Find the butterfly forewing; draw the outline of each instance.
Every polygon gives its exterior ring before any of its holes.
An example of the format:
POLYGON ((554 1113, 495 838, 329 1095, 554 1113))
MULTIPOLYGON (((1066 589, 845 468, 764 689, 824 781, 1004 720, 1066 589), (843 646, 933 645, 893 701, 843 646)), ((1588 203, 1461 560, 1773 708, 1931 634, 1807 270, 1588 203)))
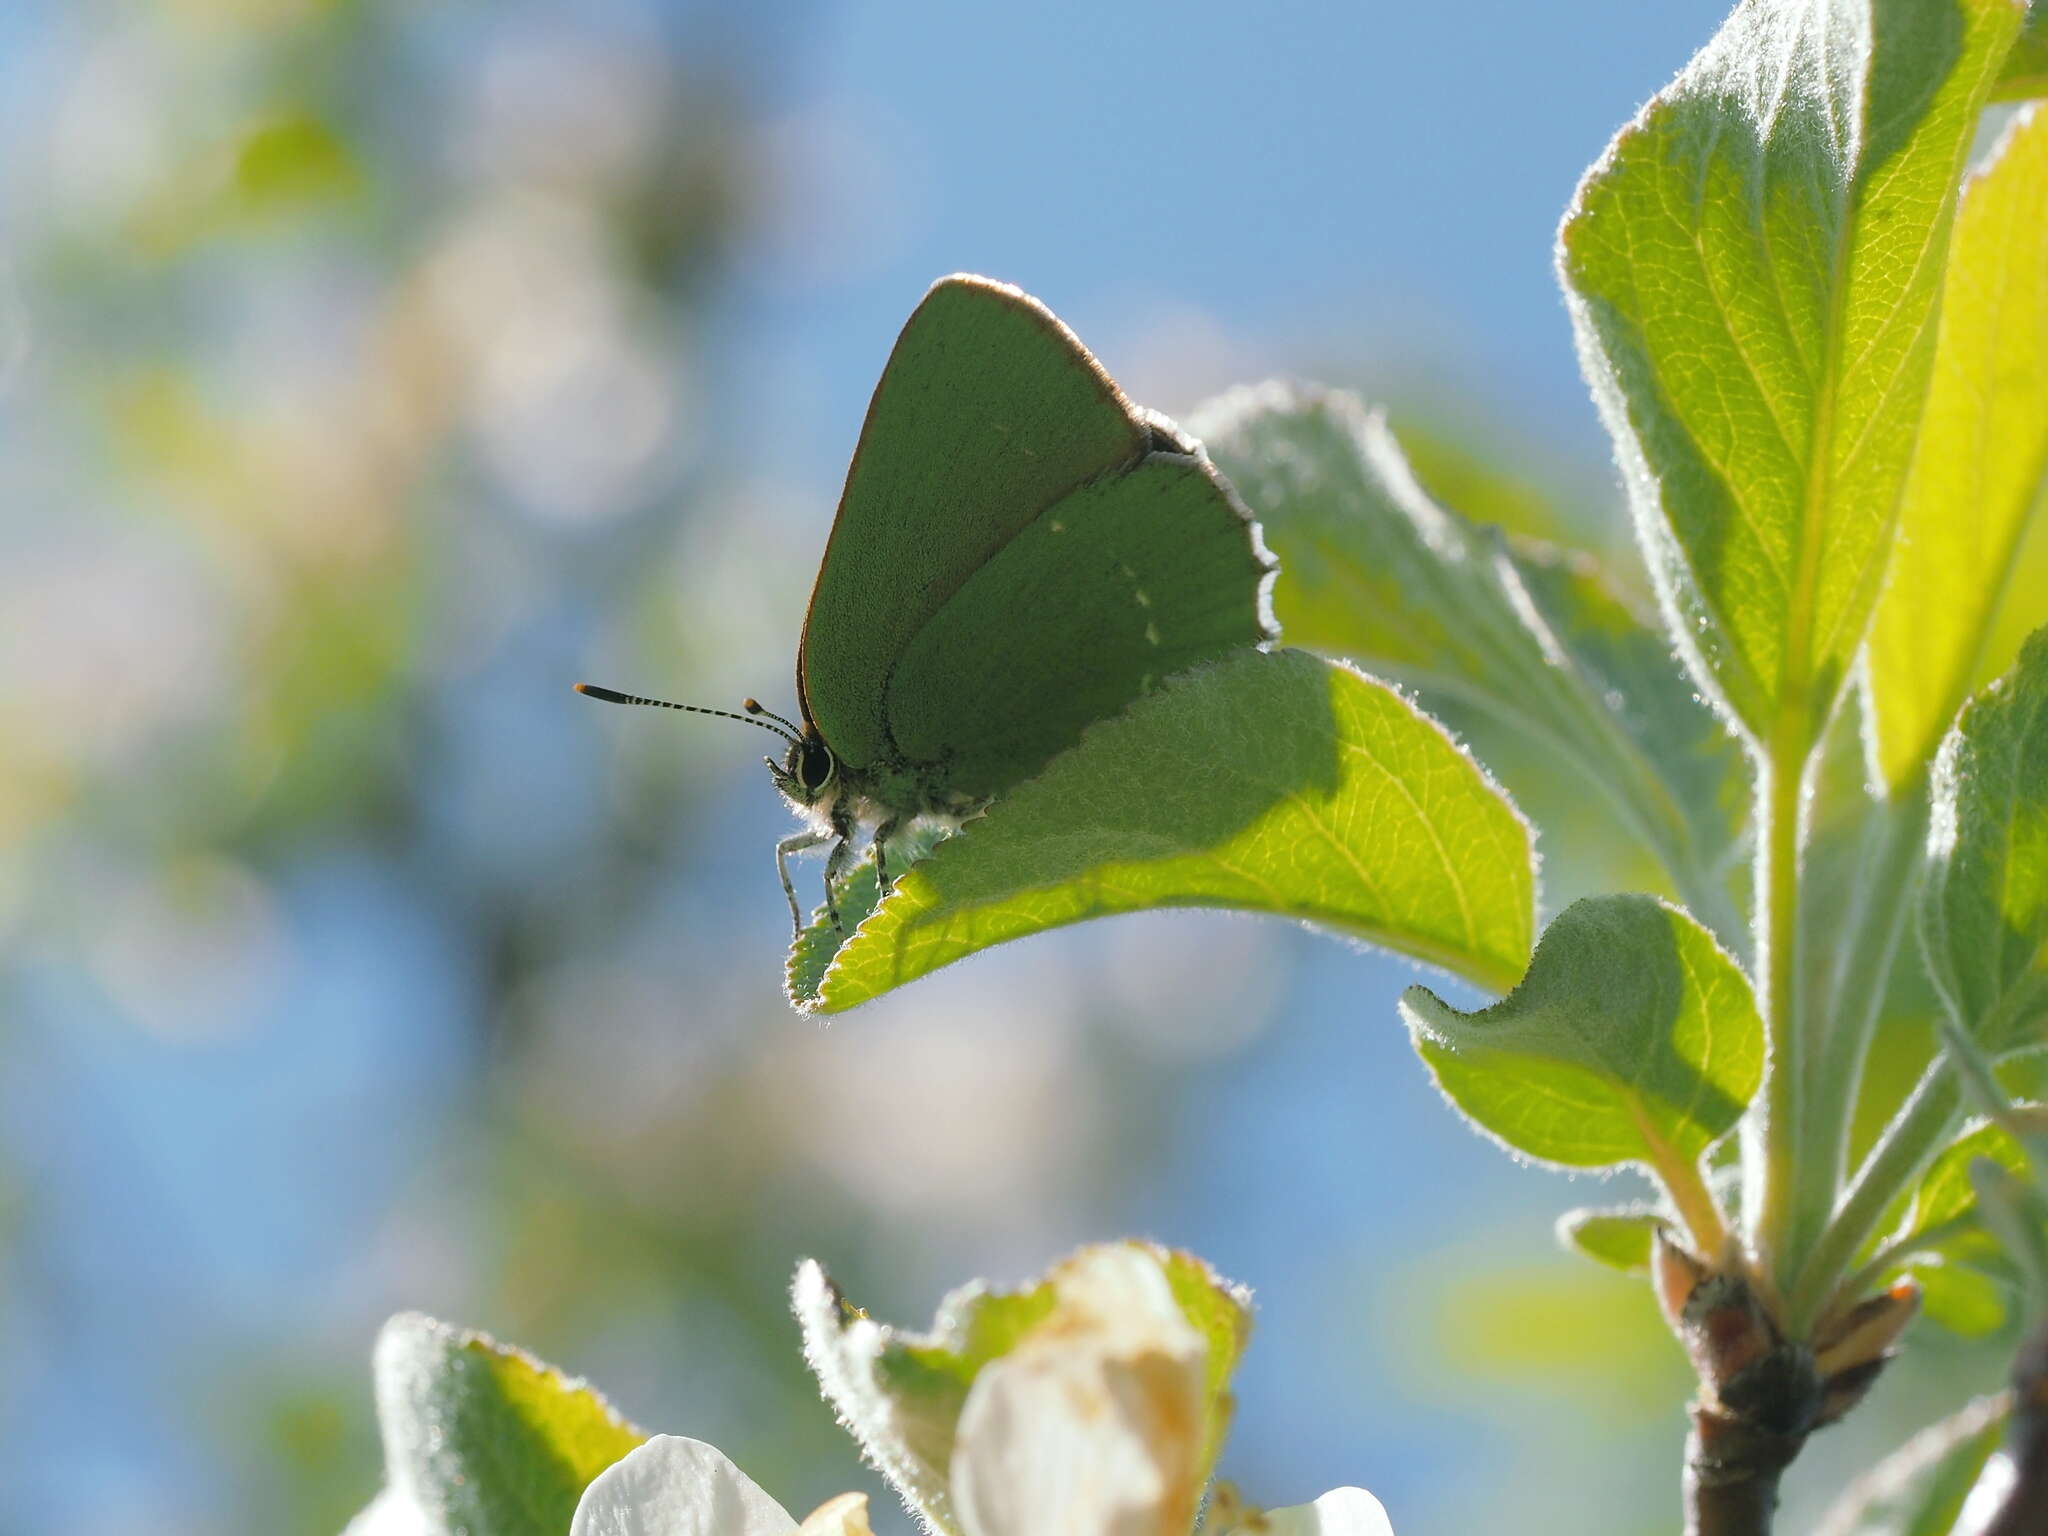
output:
POLYGON ((1135 462, 1146 450, 1150 432, 1080 342, 1046 309, 1020 290, 977 277, 950 277, 935 284, 903 329, 873 397, 810 602, 799 653, 797 686, 804 711, 839 758, 855 770, 895 757, 885 716, 891 676, 912 640, 964 585, 1052 504, 1078 487, 1135 462))
POLYGON ((941 765, 947 788, 975 800, 1005 791, 1076 740, 1087 725, 1113 715, 1166 676, 1272 637, 1263 592, 1272 567, 1245 510, 1201 456, 1157 452, 1132 468, 1091 482, 1057 501, 968 579, 907 646, 886 696, 889 728, 906 763, 941 765))

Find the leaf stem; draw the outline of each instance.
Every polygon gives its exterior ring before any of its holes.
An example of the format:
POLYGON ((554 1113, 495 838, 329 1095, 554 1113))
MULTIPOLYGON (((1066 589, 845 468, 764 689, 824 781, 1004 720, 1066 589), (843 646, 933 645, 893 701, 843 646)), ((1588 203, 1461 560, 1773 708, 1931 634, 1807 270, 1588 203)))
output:
POLYGON ((1638 1131, 1651 1154, 1652 1165, 1690 1239, 1694 1253, 1710 1259, 1720 1254, 1727 1244, 1729 1234, 1726 1222, 1700 1167, 1700 1159, 1683 1155, 1660 1134, 1640 1102, 1631 1094, 1630 1107, 1638 1131))
POLYGON ((1993 1063, 1971 1035, 1960 1026, 1953 1014, 1944 1011, 1937 1021, 1936 1037, 1940 1047, 1955 1070, 1963 1095, 1974 1102, 1975 1110, 2005 1130, 2024 1145, 2025 1138, 2014 1122, 2011 1100, 1997 1081, 1993 1063))
POLYGON ((1882 1244, 1868 1260, 1840 1283, 1834 1291, 1845 1298, 1854 1297, 1874 1288, 1883 1277, 1913 1254, 1935 1250, 1950 1239, 1980 1226, 1981 1222, 1974 1212, 1967 1212, 1882 1244))
POLYGON ((1759 759, 1757 885, 1754 966, 1763 983, 1759 1001, 1767 1038, 1763 1119, 1745 1154, 1751 1164, 1751 1238, 1759 1270, 1776 1277, 1786 1260, 1794 1213, 1802 1104, 1802 1042, 1797 1015, 1797 945, 1801 795, 1809 742, 1803 695, 1784 706, 1767 755, 1759 759))
MULTIPOLYGON (((1946 1044, 1950 1032, 1962 1032, 1951 1018, 1937 1034, 1942 1047, 1899 1112, 1885 1129, 1860 1168, 1846 1196, 1813 1245, 1791 1290, 1786 1323, 1795 1338, 1817 1318, 1835 1295, 1849 1288, 1850 1282, 1836 1283, 1901 1191, 1921 1173, 1946 1140, 1963 1097, 1964 1081, 1955 1051, 1946 1044)), ((1981 1041, 2002 1042, 2012 1037, 2013 1020, 2027 1015, 2031 1005, 2017 992, 2007 992, 1967 1036, 1970 1047, 1981 1041)), ((1867 1264, 1852 1279, 1861 1283, 1867 1264)), ((1989 1089, 1994 1097, 2000 1092, 1994 1080, 1989 1089)))
POLYGON ((1858 890, 1829 990, 1819 1049, 1806 1078, 1800 1155, 1801 1189, 1791 1241, 1796 1252, 1823 1225, 1847 1177, 1851 1135, 1869 1045, 1879 1024, 1922 853, 1929 804, 1924 779, 1903 787, 1875 818, 1872 838, 1857 869, 1858 890))
POLYGON ((1726 1246, 1729 1235, 1725 1221, 1697 1162, 1679 1157, 1672 1164, 1660 1167, 1659 1171, 1673 1205, 1693 1240, 1697 1253, 1715 1255, 1726 1246))
POLYGON ((1902 1189, 1921 1172, 1941 1146, 1959 1104, 1960 1092, 1952 1065, 1945 1053, 1931 1062, 1910 1097, 1879 1138, 1856 1175, 1845 1198, 1815 1242, 1791 1290, 1786 1326, 1794 1338, 1809 1329, 1839 1287, 1838 1282, 1902 1189))

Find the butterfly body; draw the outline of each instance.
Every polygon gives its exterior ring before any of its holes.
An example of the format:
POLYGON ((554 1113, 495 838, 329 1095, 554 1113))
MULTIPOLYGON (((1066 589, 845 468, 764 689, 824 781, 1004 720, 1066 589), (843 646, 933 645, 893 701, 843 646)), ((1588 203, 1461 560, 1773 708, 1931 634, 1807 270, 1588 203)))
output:
POLYGON ((1094 722, 1114 715, 1172 674, 1276 637, 1267 597, 1276 569, 1251 515, 1195 443, 1164 418, 1133 406, 1076 337, 1038 301, 1011 286, 970 275, 936 282, 904 326, 870 404, 807 610, 796 666, 800 721, 781 721, 789 746, 767 764, 777 788, 808 823, 777 846, 777 866, 799 930, 803 926, 787 867, 788 855, 829 842, 825 908, 837 925, 835 888, 859 832, 872 831, 884 886, 888 838, 913 820, 962 820, 1040 770, 1094 722))
POLYGON ((793 740, 783 760, 764 759, 779 792, 805 820, 808 826, 777 844, 778 871, 799 933, 803 923, 786 863, 788 855, 831 842, 826 872, 827 910, 838 923, 833 889, 861 831, 872 832, 883 885, 887 884, 886 843, 898 828, 911 821, 957 822, 982 808, 990 797, 973 798, 946 784, 943 762, 921 769, 898 759, 857 769, 842 767, 813 724, 806 722, 803 735, 793 740))

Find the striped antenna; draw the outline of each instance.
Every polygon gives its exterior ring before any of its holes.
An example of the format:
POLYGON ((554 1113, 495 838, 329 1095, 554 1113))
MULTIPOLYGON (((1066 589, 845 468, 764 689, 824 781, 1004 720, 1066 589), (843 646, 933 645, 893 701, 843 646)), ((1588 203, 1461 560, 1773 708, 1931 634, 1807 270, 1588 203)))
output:
POLYGON ((794 723, 762 706, 757 700, 750 697, 743 700, 742 707, 747 714, 754 716, 763 716, 783 726, 793 733, 800 734, 794 723))
POLYGON ((577 683, 574 691, 589 697, 616 704, 655 707, 702 714, 735 720, 762 728, 796 743, 801 739, 786 721, 764 709, 751 699, 746 700, 747 714, 670 702, 653 698, 627 694, 593 684, 577 683), (769 724, 770 719, 781 724, 769 724))

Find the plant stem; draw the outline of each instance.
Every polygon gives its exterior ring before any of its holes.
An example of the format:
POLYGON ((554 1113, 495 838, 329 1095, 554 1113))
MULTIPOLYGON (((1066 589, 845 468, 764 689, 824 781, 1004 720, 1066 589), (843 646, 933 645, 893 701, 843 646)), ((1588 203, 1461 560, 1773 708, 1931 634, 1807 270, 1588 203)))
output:
POLYGON ((1869 1259, 1836 1288, 1837 1293, 1846 1297, 1854 1297, 1873 1289, 1886 1273, 1897 1267, 1903 1259, 1915 1253, 1935 1250, 1951 1238, 1979 1227, 1981 1223, 1975 1212, 1971 1211, 1886 1243, 1876 1250, 1869 1259))
POLYGON ((1845 1198, 1815 1242, 1791 1290, 1786 1326, 1795 1338, 1810 1328, 1837 1289, 1837 1284, 1896 1197, 1938 1151, 1955 1115, 1960 1095, 1953 1067, 1945 1054, 1932 1061, 1907 1101, 1880 1137, 1856 1175, 1845 1198))
POLYGON ((1693 1425, 1687 1443, 1684 1489, 1686 1536, 1768 1536, 1776 1506, 1781 1475, 1805 1442, 1806 1434, 1778 1435, 1765 1432, 1744 1421, 1697 1404, 1692 1411, 1693 1425))
POLYGON ((2014 1466, 2014 1480, 2000 1508, 1984 1528, 1983 1536, 2027 1536, 2048 1527, 2048 1327, 2034 1332, 2018 1351, 2012 1376, 2013 1410, 2007 1447, 2014 1466))
POLYGON ((1793 1214, 1801 1110, 1802 1046, 1796 1007, 1800 802, 1807 747, 1803 696, 1781 712, 1781 725, 1759 765, 1755 969, 1763 980, 1761 1002, 1766 1034, 1765 1108, 1759 1137, 1744 1151, 1757 1159, 1751 1177, 1752 1242, 1760 1271, 1777 1277, 1785 1261, 1793 1214))
POLYGON ((1842 1188, 1868 1046, 1879 1024, 1922 853, 1929 804, 1923 780, 1903 787, 1875 821, 1873 835, 1857 868, 1858 891, 1848 929, 1851 937, 1832 976, 1819 1052, 1806 1079, 1802 1126, 1802 1198, 1798 1201, 1792 1247, 1800 1251, 1824 1222, 1842 1188))

